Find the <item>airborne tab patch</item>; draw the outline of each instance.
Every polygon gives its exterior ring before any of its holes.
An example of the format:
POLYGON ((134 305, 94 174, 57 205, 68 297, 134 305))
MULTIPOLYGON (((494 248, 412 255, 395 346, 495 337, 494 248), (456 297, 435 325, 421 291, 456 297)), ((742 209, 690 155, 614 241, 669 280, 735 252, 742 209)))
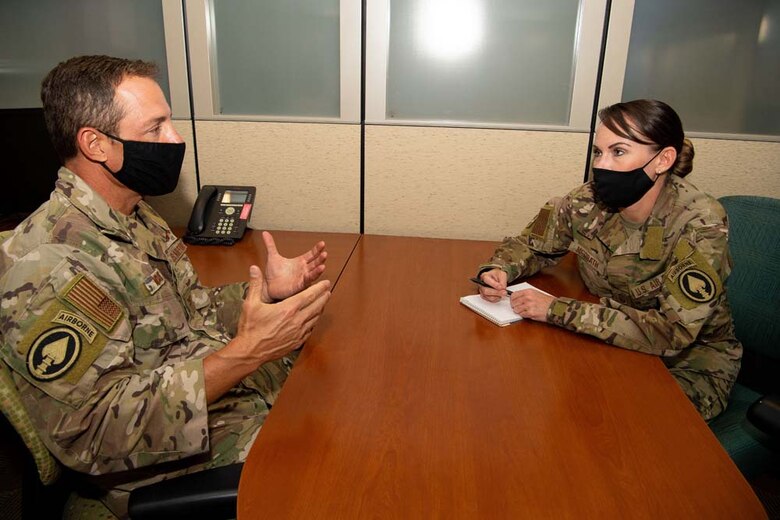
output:
POLYGON ((65 290, 63 296, 65 300, 109 332, 115 325, 122 314, 122 310, 118 303, 101 288, 89 279, 84 273, 79 273, 65 290))

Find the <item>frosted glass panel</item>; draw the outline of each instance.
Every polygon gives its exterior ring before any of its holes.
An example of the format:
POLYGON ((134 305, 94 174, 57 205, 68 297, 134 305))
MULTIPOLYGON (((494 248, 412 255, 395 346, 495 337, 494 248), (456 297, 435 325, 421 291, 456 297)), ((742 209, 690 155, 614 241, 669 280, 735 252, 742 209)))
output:
POLYGON ((636 0, 623 93, 623 100, 649 97, 661 99, 673 106, 680 114, 687 131, 780 135, 780 0, 636 0))
POLYGON ((58 63, 75 55, 102 54, 156 62, 160 70, 158 79, 164 92, 168 95, 168 84, 161 0, 1 0, 0 5, 0 108, 27 108, 40 107, 40 84, 45 75, 58 63))
POLYGON ((574 53, 579 1, 573 0, 391 0, 386 116, 390 119, 546 124, 568 124, 573 83, 574 53))
POLYGON ((336 117, 340 116, 339 0, 213 0, 214 9, 219 101, 218 113, 225 114, 336 117))

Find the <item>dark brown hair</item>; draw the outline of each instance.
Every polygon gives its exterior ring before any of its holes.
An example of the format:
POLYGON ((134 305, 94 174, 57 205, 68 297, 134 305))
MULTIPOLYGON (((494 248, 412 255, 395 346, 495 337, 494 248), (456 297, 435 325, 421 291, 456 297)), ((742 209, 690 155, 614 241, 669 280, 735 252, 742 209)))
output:
POLYGON ((79 130, 87 125, 109 133, 116 134, 119 121, 124 117, 123 108, 114 102, 115 88, 127 77, 136 76, 154 79, 158 70, 154 63, 99 55, 75 57, 60 63, 48 73, 42 83, 41 96, 47 129, 55 149, 62 161, 73 157, 77 154, 76 137, 79 130))
POLYGON ((600 121, 615 134, 638 143, 656 146, 658 150, 670 146, 676 150, 677 158, 669 171, 673 174, 683 177, 692 171, 694 154, 693 144, 684 135, 682 124, 678 114, 668 105, 662 101, 646 99, 641 99, 615 104, 601 109, 598 114, 600 121))

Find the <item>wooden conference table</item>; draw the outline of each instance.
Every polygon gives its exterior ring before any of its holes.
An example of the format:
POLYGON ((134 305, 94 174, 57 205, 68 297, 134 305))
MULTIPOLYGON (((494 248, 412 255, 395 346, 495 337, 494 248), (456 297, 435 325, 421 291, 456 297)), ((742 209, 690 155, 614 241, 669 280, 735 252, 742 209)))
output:
MULTIPOLYGON (((458 304, 458 297, 475 291, 467 279, 494 248, 496 243, 374 236, 275 233, 282 254, 298 254, 322 236, 328 245, 330 280, 338 280, 326 311, 298 360, 244 465, 238 496, 238 519, 276 518, 767 518, 759 500, 658 358, 617 348, 546 324, 526 320, 502 329, 458 304)), ((588 299, 572 257, 530 281, 552 294, 588 299)), ((190 248, 190 254, 205 281, 223 282, 246 270, 223 272, 214 248, 190 248)), ((257 241, 258 256, 265 256, 258 233, 228 251, 245 261, 243 249, 257 241)))

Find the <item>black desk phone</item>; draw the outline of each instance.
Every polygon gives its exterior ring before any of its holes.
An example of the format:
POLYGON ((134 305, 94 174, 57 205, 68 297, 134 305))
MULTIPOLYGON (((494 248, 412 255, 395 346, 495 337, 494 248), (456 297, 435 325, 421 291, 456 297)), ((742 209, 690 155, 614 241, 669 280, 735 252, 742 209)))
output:
POLYGON ((187 229, 183 239, 186 243, 205 245, 232 245, 243 237, 253 208, 256 191, 256 187, 244 186, 224 186, 204 185, 201 189, 194 205, 187 229))

